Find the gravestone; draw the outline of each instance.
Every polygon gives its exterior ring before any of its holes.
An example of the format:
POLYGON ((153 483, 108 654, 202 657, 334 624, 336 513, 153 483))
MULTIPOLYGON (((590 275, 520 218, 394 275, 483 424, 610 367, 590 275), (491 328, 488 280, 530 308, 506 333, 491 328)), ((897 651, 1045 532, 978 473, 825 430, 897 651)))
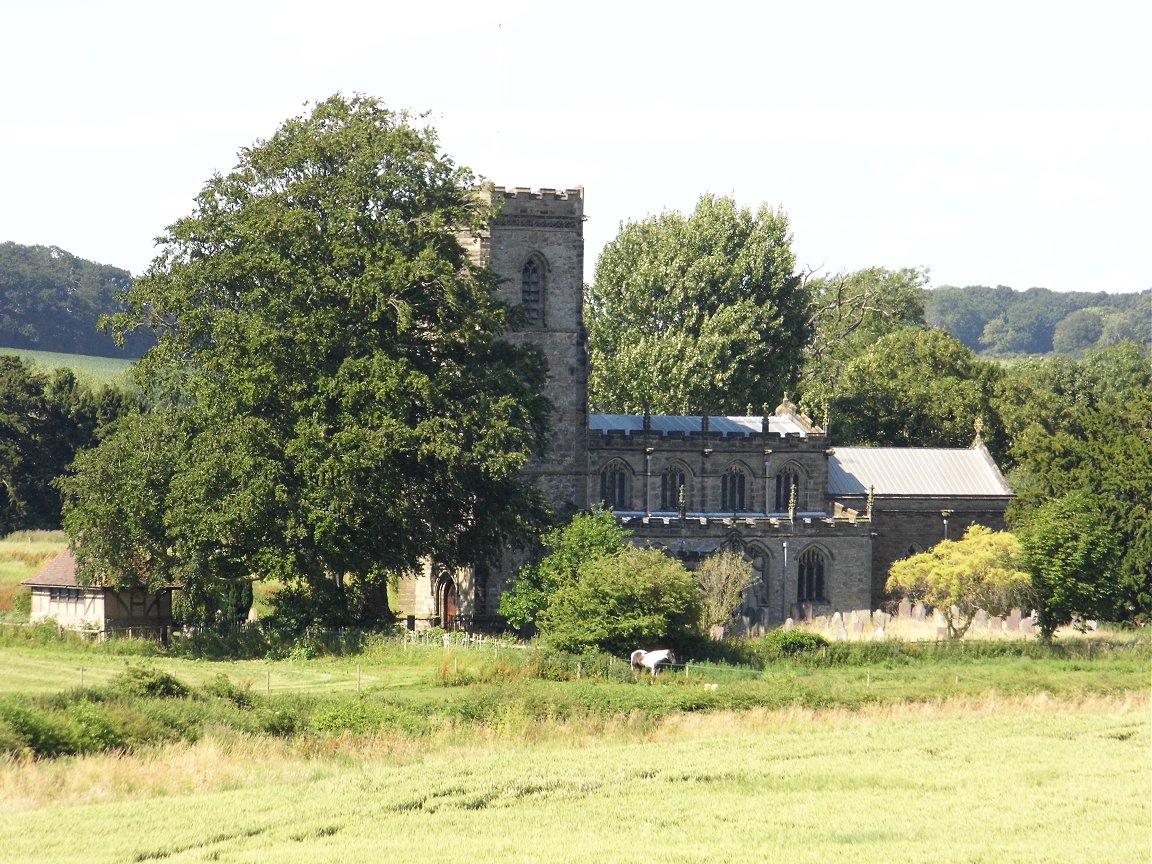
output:
POLYGON ((1005 627, 1008 632, 1018 632, 1021 619, 1021 611, 1018 609, 1012 609, 1005 622, 1005 627))
POLYGON ((906 597, 900 600, 897 613, 899 618, 906 620, 910 618, 912 613, 912 608, 910 602, 906 597))
POLYGON ((1019 626, 1019 632, 1023 635, 1028 636, 1032 635, 1033 631, 1034 622, 1031 617, 1026 617, 1021 620, 1019 626))
POLYGON ((847 641, 848 635, 842 623, 841 624, 835 634, 835 641, 847 641))
POLYGON ((992 632, 999 635, 1003 629, 1003 618, 996 616, 989 616, 987 622, 987 628, 992 632))
POLYGON ((925 622, 926 618, 926 609, 923 603, 918 601, 913 608, 912 613, 913 620, 919 623, 925 622))
POLYGON ((790 631, 794 629, 795 625, 794 619, 792 617, 788 617, 785 621, 782 629, 786 632, 790 631))
POLYGON ((978 609, 973 619, 973 627, 980 629, 986 629, 988 625, 988 616, 984 609, 978 609))
POLYGON ((885 626, 881 625, 876 627, 872 635, 872 641, 885 641, 886 637, 885 626))
POLYGON ((852 631, 853 635, 860 636, 863 634, 864 628, 864 622, 858 619, 853 622, 852 627, 852 631))

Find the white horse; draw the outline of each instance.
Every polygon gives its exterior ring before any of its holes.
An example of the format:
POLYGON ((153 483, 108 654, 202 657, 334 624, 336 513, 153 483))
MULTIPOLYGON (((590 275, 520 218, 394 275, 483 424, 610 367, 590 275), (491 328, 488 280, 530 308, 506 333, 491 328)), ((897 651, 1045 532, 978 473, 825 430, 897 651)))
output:
POLYGON ((675 660, 673 652, 667 649, 648 651, 638 649, 631 654, 631 664, 634 669, 647 668, 651 671, 652 676, 656 677, 659 667, 674 664, 675 660))

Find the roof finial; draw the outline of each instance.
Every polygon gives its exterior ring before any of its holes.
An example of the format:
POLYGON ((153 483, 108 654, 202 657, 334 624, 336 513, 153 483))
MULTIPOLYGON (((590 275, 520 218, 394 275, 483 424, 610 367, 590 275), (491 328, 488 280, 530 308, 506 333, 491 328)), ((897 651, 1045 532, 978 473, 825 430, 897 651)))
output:
POLYGON ((874 502, 874 485, 870 485, 869 487, 866 505, 866 517, 870 519, 872 515, 874 502))
POLYGON ((982 436, 982 432, 984 425, 982 418, 977 414, 973 424, 975 432, 975 437, 971 446, 975 448, 983 445, 984 443, 982 436))
POLYGON ((789 517, 790 521, 794 521, 796 512, 796 501, 797 485, 794 481, 790 487, 790 492, 789 496, 788 509, 789 517))

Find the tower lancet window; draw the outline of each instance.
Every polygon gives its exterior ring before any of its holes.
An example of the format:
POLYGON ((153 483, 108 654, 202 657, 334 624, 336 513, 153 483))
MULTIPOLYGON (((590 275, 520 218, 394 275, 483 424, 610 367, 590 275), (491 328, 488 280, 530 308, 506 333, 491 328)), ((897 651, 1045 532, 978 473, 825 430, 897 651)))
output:
POLYGON ((522 269, 522 300, 529 322, 535 324, 543 323, 543 268, 541 262, 535 257, 530 257, 525 263, 522 269))

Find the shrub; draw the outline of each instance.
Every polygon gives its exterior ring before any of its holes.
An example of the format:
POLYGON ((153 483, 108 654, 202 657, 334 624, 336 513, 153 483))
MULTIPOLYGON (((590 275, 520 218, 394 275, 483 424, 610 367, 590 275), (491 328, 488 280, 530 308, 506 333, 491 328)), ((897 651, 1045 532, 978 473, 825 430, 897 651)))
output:
POLYGON ((809 652, 814 652, 827 647, 830 643, 822 635, 802 630, 786 630, 778 629, 768 633, 759 641, 757 653, 765 659, 770 660, 792 657, 809 652))
POLYGON ((190 690, 186 685, 167 673, 150 668, 129 666, 109 682, 109 689, 116 693, 132 697, 161 698, 184 698, 190 695, 190 690))

